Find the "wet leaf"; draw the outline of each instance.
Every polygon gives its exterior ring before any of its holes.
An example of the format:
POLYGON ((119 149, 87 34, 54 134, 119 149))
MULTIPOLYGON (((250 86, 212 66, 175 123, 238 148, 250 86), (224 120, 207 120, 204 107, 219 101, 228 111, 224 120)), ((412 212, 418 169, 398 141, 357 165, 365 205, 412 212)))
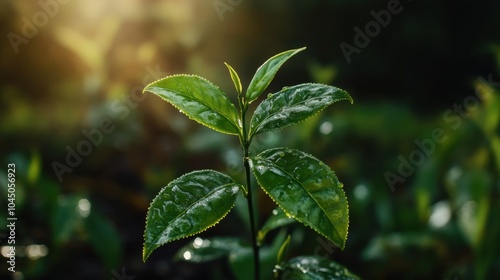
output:
POLYGON ((247 102, 250 103, 257 99, 266 89, 273 79, 277 72, 284 63, 291 57, 297 53, 305 49, 305 47, 302 48, 289 50, 276 55, 270 58, 259 67, 253 77, 250 83, 246 93, 247 102))
POLYGON ((169 76, 154 82, 145 87, 144 91, 152 92, 168 102, 190 118, 210 128, 219 132, 236 135, 240 134, 240 128, 238 124, 238 113, 235 106, 219 88, 203 78, 192 75, 176 75, 169 76))
POLYGON ((288 280, 294 279, 295 280, 356 280, 360 278, 341 265, 331 260, 323 258, 310 256, 299 256, 287 262, 285 265, 276 267, 276 271, 278 275, 277 279, 288 280))
POLYGON ((164 188, 160 192, 152 202, 148 211, 144 239, 143 258, 145 261, 155 249, 163 244, 199 233, 214 225, 224 217, 231 209, 234 205, 240 186, 230 177, 217 171, 209 170, 204 170, 200 171, 195 171, 182 176, 171 182, 164 188))
POLYGON ((340 183, 333 171, 325 164, 312 156, 300 151, 284 148, 276 148, 262 152, 251 160, 251 168, 260 185, 264 190, 286 213, 302 223, 310 227, 327 238, 333 243, 343 249, 347 238, 348 226, 348 206, 342 183, 340 183))
POLYGON ((267 99, 261 102, 255 111, 251 121, 250 130, 250 136, 260 133, 283 128, 303 121, 319 112, 336 101, 345 100, 349 100, 352 104, 352 99, 348 93, 335 87, 319 84, 301 84, 294 86, 285 88, 274 94, 270 94, 267 99))

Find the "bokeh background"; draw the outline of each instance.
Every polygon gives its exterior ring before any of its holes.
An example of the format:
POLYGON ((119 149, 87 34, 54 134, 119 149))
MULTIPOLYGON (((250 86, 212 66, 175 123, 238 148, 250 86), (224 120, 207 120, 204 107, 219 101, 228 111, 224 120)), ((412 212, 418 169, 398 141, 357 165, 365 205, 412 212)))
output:
MULTIPOLYGON (((356 26, 363 30, 374 18, 370 11, 378 12, 399 1, 338 0, 334 1, 310 0, 241 1, 217 0, 0 0, 0 115, 0 178, 0 232, 1 246, 0 279, 245 279, 245 273, 236 273, 223 259, 199 266, 171 260, 177 250, 190 240, 178 241, 158 249, 145 264, 140 260, 145 217, 150 201, 167 182, 189 171, 206 168, 227 172, 241 181, 241 152, 236 138, 218 134, 201 127, 152 94, 141 95, 143 86, 168 74, 187 73, 206 77, 233 98, 235 93, 223 62, 231 63, 247 86, 256 68, 269 57, 286 49, 308 47, 285 64, 267 91, 277 91, 284 86, 307 82, 327 83, 347 90, 355 100, 354 106, 342 101, 306 122, 278 133, 267 134, 257 139, 252 152, 283 145, 308 151, 329 164, 344 184, 350 205, 350 226, 346 250, 332 249, 313 232, 297 224, 287 228, 293 239, 289 256, 321 254, 342 264, 365 279, 494 279, 500 272, 500 29, 500 1, 400 1, 399 11, 347 60, 339 45, 343 42, 355 47, 356 26), (16 230, 17 274, 7 272, 7 163, 16 163, 16 230), (441 131, 440 142, 432 138, 436 130, 441 131)), ((238 204, 226 219, 200 236, 247 236, 244 207, 238 204)), ((260 224, 276 205, 259 195, 260 224)))

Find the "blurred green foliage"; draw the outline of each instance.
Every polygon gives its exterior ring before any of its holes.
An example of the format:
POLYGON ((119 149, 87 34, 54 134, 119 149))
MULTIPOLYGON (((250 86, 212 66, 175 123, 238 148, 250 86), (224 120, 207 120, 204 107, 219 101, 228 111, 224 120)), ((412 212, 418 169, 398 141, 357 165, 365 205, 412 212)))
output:
MULTIPOLYGON (((241 166, 237 143, 192 124, 166 104, 138 94, 136 89, 167 74, 195 73, 219 84, 224 91, 232 87, 222 61, 245 67, 237 70, 245 85, 261 61, 275 52, 306 45, 309 51, 294 64, 287 65, 283 75, 278 74, 269 91, 274 92, 285 86, 311 80, 335 84, 351 93, 356 102, 353 106, 339 105, 280 135, 269 133, 256 138, 255 153, 271 147, 286 146, 308 151, 330 165, 344 184, 350 204, 350 230, 345 252, 334 250, 309 230, 291 225, 290 256, 315 251, 345 265, 356 274, 368 279, 493 279, 500 271, 499 214, 500 172, 499 106, 500 38, 498 33, 500 1, 403 1, 404 9, 348 64, 338 46, 343 41, 352 43, 355 26, 362 27, 372 19, 369 11, 385 8, 388 1, 283 1, 243 1, 220 20, 210 1, 147 0, 143 1, 89 1, 69 1, 15 53, 7 37, 10 32, 23 33, 24 16, 29 22, 42 9, 36 1, 0 1, 0 32, 5 38, 0 44, 0 148, 1 208, 5 207, 7 163, 14 162, 18 168, 16 194, 17 214, 18 267, 26 279, 111 279, 124 268, 138 279, 196 279, 210 275, 214 279, 231 279, 231 268, 216 263, 201 267, 183 263, 172 264, 169 260, 181 246, 168 248, 146 265, 140 262, 142 236, 148 203, 165 183, 187 172, 212 166, 235 175, 241 166), (397 173, 400 155, 406 159, 418 148, 414 141, 428 139, 436 128, 442 128, 447 136, 412 174, 391 188, 384 177, 386 171, 397 173), (65 164, 68 146, 74 149, 86 138, 82 131, 96 129, 104 118, 109 118, 114 126, 81 162, 59 182, 51 165, 55 161, 65 164), (455 104, 462 104, 479 91, 491 92, 490 98, 482 100, 464 117, 453 111, 455 104), (26 254, 29 245, 45 245, 47 255, 26 254), (90 214, 85 219, 77 210, 90 204, 90 214), (448 117, 460 117, 451 121, 443 115, 450 110, 448 117)), ((208 236, 222 236, 237 229, 243 237, 246 231, 241 224, 246 215, 234 212, 216 229, 206 232, 208 236)), ((0 238, 4 246, 6 209, 0 209, 0 238)), ((265 217, 276 207, 259 195, 265 217)), ((5 262, 0 262, 0 278, 10 277, 5 262)))

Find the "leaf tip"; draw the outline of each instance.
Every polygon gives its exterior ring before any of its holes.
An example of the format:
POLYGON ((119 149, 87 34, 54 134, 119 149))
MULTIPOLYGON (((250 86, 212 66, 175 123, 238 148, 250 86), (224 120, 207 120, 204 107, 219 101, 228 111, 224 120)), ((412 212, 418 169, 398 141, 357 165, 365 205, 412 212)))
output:
POLYGON ((349 100, 351 105, 354 104, 354 100, 349 94, 349 99, 347 100, 349 100))
POLYGON ((145 244, 142 251, 142 259, 144 263, 146 262, 149 257, 151 253, 149 250, 148 251, 145 244))

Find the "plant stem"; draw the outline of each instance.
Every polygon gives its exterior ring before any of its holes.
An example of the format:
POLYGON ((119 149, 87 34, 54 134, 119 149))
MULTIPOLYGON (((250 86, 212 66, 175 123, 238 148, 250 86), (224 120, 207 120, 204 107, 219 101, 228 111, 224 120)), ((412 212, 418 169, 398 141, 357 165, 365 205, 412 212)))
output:
POLYGON ((254 260, 255 280, 259 280, 260 276, 259 247, 256 238, 256 229, 254 215, 253 205, 252 190, 250 172, 250 167, 248 158, 249 154, 248 151, 248 147, 245 147, 244 150, 245 157, 244 158, 244 162, 246 177, 246 181, 248 194, 247 197, 249 216, 251 228, 251 239, 252 243, 254 260))
POLYGON ((243 148, 244 154, 243 160, 244 162, 246 180, 247 192, 247 200, 250 223, 251 237, 252 246, 253 250, 254 270, 254 279, 259 280, 260 278, 259 246, 258 246, 256 238, 257 234, 254 215, 253 202, 253 196, 251 182, 251 175, 249 159, 249 148, 251 141, 248 137, 246 129, 246 118, 245 118, 248 105, 240 93, 238 98, 240 109, 240 116, 242 123, 242 135, 240 135, 240 141, 243 148))

